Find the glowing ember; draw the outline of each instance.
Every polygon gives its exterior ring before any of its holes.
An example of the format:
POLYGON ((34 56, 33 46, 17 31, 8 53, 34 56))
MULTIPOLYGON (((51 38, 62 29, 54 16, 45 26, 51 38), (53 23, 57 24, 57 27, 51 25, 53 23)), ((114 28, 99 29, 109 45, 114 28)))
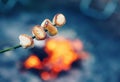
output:
POLYGON ((40 75, 43 80, 49 80, 51 77, 49 73, 47 72, 42 72, 41 75, 40 75))
POLYGON ((29 69, 32 68, 41 70, 44 71, 40 73, 41 78, 44 80, 48 80, 55 77, 62 71, 66 71, 70 69, 73 62, 74 62, 81 59, 82 61, 82 59, 86 59, 88 57, 88 53, 84 52, 83 49, 83 45, 81 41, 77 39, 75 40, 71 40, 63 38, 53 38, 55 39, 50 39, 46 40, 45 47, 44 49, 48 56, 49 57, 44 58, 43 61, 39 61, 41 60, 37 57, 38 56, 32 55, 26 60, 24 64, 25 68, 29 69))

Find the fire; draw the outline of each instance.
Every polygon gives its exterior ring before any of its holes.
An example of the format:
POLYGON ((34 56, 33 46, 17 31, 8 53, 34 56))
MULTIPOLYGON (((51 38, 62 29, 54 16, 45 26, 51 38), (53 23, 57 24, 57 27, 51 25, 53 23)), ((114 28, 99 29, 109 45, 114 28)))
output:
POLYGON ((72 45, 71 47, 71 42, 69 40, 62 38, 58 38, 56 39, 49 39, 46 43, 45 50, 49 56, 49 58, 47 60, 48 67, 52 69, 52 71, 57 72, 61 72, 63 70, 69 70, 71 66, 72 63, 78 59, 79 59, 79 55, 74 51, 72 45), (52 45, 52 49, 51 47, 52 45))
POLYGON ((53 38, 55 39, 50 39, 46 40, 45 46, 44 49, 48 56, 48 57, 43 59, 42 61, 35 55, 31 55, 24 63, 25 68, 29 69, 32 68, 41 70, 44 71, 40 73, 41 78, 44 80, 48 80, 55 77, 62 71, 66 71, 70 69, 73 62, 74 62, 80 59, 84 59, 88 57, 88 54, 87 53, 83 51, 83 44, 80 40, 76 39, 77 40, 71 40, 63 38, 53 38))
POLYGON ((33 55, 32 55, 24 62, 24 66, 28 69, 33 68, 39 69, 43 66, 41 66, 41 61, 40 60, 37 56, 33 55))

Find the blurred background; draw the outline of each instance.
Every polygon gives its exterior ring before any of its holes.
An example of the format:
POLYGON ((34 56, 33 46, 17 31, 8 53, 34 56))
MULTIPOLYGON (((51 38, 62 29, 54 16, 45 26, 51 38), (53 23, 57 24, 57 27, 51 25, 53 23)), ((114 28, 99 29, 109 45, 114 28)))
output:
MULTIPOLYGON (((55 14, 60 13, 64 14, 66 18, 66 24, 62 28, 58 28, 59 34, 50 40, 40 41, 35 41, 35 47, 27 49, 20 48, 15 50, 3 53, 0 54, 0 82, 68 82, 120 82, 120 64, 119 66, 120 58, 120 4, 120 0, 0 0, 0 36, 1 34, 0 43, 0 48, 1 50, 8 47, 14 46, 19 43, 18 35, 25 33, 32 36, 31 30, 33 26, 41 24, 43 20, 47 18, 52 20, 55 14), (57 39, 54 40, 52 46, 55 42, 57 45, 60 41, 61 45, 66 45, 65 47, 61 46, 65 49, 60 51, 60 53, 65 55, 60 62, 56 63, 55 65, 51 65, 50 57, 55 55, 50 53, 47 43, 48 42, 53 40, 57 37, 62 37, 65 39, 57 39), (36 62, 31 68, 28 64, 32 62, 31 61, 36 62), (61 63, 63 61, 68 61, 69 65, 63 66, 65 62, 61 63), (59 67, 54 70, 51 68, 55 68, 56 66, 59 67), (74 51, 69 51, 69 48, 74 51), (56 69, 59 69, 59 71, 56 72, 56 69), (70 43, 71 45, 67 44, 66 42, 70 43), (74 60, 71 60, 71 56, 74 60), (48 61, 44 61, 44 59, 47 60, 48 61), (32 59, 28 58, 32 57, 32 59), (71 52, 69 53, 66 52, 71 52)), ((54 62, 60 60, 59 55, 55 60, 51 60, 54 62)), ((56 46, 59 51, 60 45, 56 46)), ((54 48, 52 51, 55 52, 54 48)))

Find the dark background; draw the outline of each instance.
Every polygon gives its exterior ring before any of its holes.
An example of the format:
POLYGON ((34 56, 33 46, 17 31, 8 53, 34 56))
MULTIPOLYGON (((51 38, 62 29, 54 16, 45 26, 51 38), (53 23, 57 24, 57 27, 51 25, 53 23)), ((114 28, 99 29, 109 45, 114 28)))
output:
MULTIPOLYGON (((85 11, 89 14, 85 14, 81 9, 80 5, 82 0, 0 0, 0 49, 1 49, 19 44, 18 36, 23 33, 25 33, 31 35, 31 30, 34 25, 39 24, 46 18, 48 18, 52 20, 53 16, 57 13, 63 13, 66 17, 67 22, 66 23, 63 27, 58 30, 60 31, 59 35, 70 38, 74 39, 75 38, 79 38, 84 44, 84 49, 90 54, 90 58, 87 62, 83 62, 84 67, 84 71, 78 70, 79 69, 74 69, 69 72, 69 75, 63 76, 65 77, 58 78, 50 82, 104 82, 120 82, 120 63, 119 65, 120 59, 120 0, 112 0, 118 2, 112 2, 117 5, 116 6, 114 12, 109 16, 105 15, 108 18, 104 18, 104 15, 103 16, 91 16, 91 12, 85 11)), ((32 74, 33 73, 25 72, 23 73, 19 70, 20 66, 21 59, 28 57, 28 55, 32 53, 29 49, 25 49, 21 48, 13 51, 8 52, 1 54, 0 55, 0 82, 41 82, 40 78, 32 74)), ((109 1, 113 1, 111 0, 93 0, 91 3, 90 7, 97 10, 100 14, 104 9, 109 1)), ((36 42, 36 46, 43 44, 42 42, 36 42)), ((108 8, 112 10, 112 7, 108 8)), ((86 4, 88 0, 86 0, 86 4)), ((95 15, 97 14, 92 14, 95 15)))

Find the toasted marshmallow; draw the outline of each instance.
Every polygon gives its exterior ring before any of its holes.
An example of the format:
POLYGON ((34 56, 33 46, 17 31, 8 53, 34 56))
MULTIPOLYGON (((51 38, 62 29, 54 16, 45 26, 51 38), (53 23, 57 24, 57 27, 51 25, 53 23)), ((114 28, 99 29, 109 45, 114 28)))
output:
POLYGON ((38 25, 34 26, 32 30, 32 34, 34 35, 37 40, 44 40, 46 37, 46 32, 45 32, 43 27, 38 25))
POLYGON ((34 44, 32 37, 25 34, 21 34, 19 37, 20 43, 20 45, 24 48, 32 47, 34 44))
POLYGON ((53 24, 60 27, 61 26, 62 26, 66 23, 66 19, 64 15, 62 14, 56 14, 53 19, 53 24))
POLYGON ((49 34, 52 36, 56 35, 58 32, 57 28, 53 25, 49 19, 45 19, 42 23, 41 26, 46 30, 48 30, 49 34))

